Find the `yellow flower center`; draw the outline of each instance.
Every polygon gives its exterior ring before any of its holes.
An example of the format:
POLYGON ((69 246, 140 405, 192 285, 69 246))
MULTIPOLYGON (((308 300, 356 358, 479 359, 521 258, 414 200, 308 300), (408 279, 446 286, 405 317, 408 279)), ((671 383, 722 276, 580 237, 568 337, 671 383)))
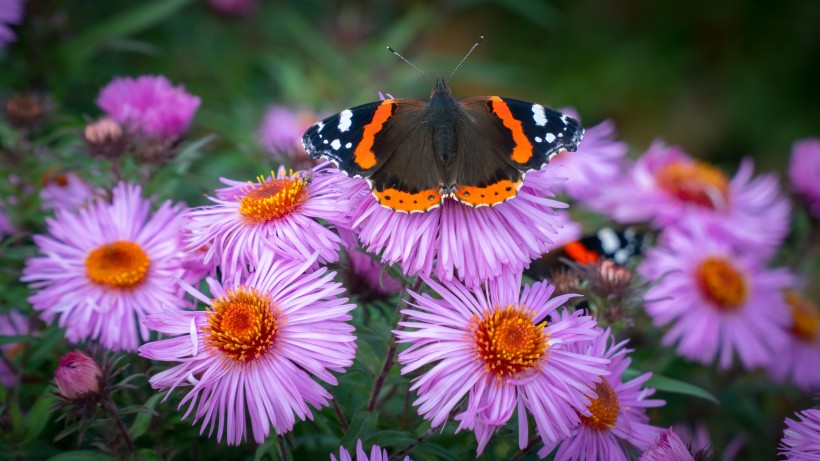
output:
POLYGON ((486 371, 502 379, 519 377, 525 373, 538 368, 542 357, 546 354, 549 333, 545 333, 546 322, 534 323, 535 312, 515 305, 509 305, 503 308, 496 307, 484 312, 481 316, 475 315, 471 322, 470 329, 473 335, 475 347, 478 355, 484 363, 486 371))
POLYGON ((269 180, 260 177, 257 184, 252 184, 240 201, 239 212, 248 223, 255 224, 265 223, 285 216, 296 210, 309 196, 307 179, 302 177, 297 173, 292 172, 287 175, 282 174, 269 180))
POLYGON ((820 309, 816 306, 808 299, 791 290, 786 290, 786 300, 790 307, 793 319, 792 332, 796 337, 806 342, 813 342, 820 337, 820 309))
POLYGON ((733 311, 738 309, 746 299, 748 292, 748 287, 744 275, 732 266, 727 259, 715 257, 710 257, 701 262, 697 270, 697 278, 702 294, 720 309, 726 311, 733 311))
POLYGON ((150 265, 150 259, 138 243, 127 241, 119 241, 101 246, 91 251, 85 259, 87 277, 95 283, 123 289, 132 288, 142 283, 146 276, 150 265))
POLYGON ((592 414, 591 416, 579 415, 582 423, 595 430, 610 430, 614 428, 619 414, 620 405, 617 394, 607 382, 606 380, 602 380, 601 382, 597 383, 594 389, 599 398, 593 399, 591 403, 587 408, 592 414))
POLYGON ((656 173, 655 177, 659 186, 672 195, 683 201, 714 209, 724 205, 728 202, 729 182, 726 176, 718 169, 706 163, 698 161, 691 162, 675 162, 668 165, 656 173))
POLYGON ((239 287, 233 290, 228 290, 224 296, 214 299, 208 315, 208 325, 205 329, 207 343, 221 351, 224 355, 236 362, 245 362, 258 358, 274 345, 281 324, 280 313, 269 296, 249 287, 239 287))

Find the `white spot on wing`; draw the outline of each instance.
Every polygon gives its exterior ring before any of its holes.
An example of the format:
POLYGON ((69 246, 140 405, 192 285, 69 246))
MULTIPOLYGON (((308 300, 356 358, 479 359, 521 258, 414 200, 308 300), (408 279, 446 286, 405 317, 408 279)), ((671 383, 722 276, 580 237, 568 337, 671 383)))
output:
POLYGON ((561 117, 562 122, 566 125, 568 124, 567 116, 564 114, 562 114, 561 117))
POLYGON ((322 123, 321 121, 316 123, 317 128, 317 132, 321 132, 324 127, 323 121, 322 123))
POLYGON ((535 123, 539 126, 546 126, 547 120, 544 107, 538 104, 533 104, 532 109, 535 123))
POLYGON ((351 125, 352 113, 349 109, 341 112, 340 114, 340 118, 338 127, 339 131, 344 132, 348 131, 351 125))
POLYGON ((596 233, 601 243, 603 251, 608 254, 612 254, 619 249, 620 245, 620 240, 614 230, 610 228, 603 228, 596 233))
POLYGON ((350 142, 349 142, 345 144, 345 148, 348 149, 350 149, 352 147, 352 143, 350 142))
POLYGON ((534 138, 537 143, 541 143, 543 141, 541 137, 536 137, 534 138))
POLYGON ((328 140, 326 138, 324 141, 323 139, 323 144, 328 144, 328 140))
POLYGON ((336 139, 331 142, 331 146, 334 150, 338 150, 341 146, 339 139, 336 139))
POLYGON ((551 133, 547 133, 545 137, 546 141, 549 143, 551 143, 555 141, 556 137, 555 135, 551 133))

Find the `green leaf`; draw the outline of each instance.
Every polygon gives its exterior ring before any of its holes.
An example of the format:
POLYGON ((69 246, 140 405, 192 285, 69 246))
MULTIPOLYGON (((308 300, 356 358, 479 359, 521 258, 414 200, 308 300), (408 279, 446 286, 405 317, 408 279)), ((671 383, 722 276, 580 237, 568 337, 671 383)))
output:
POLYGON ((354 414, 351 420, 347 431, 342 440, 341 445, 347 447, 355 446, 357 439, 366 438, 366 435, 375 431, 376 425, 379 417, 374 413, 369 412, 365 410, 360 410, 354 414))
POLYGON ((16 335, 18 336, 0 336, 0 345, 12 344, 17 343, 26 342, 30 342, 33 338, 29 336, 16 335))
POLYGON ((156 394, 151 397, 148 400, 141 409, 142 411, 136 416, 132 425, 128 430, 129 434, 134 441, 145 433, 153 417, 156 413, 153 411, 157 404, 163 396, 163 394, 156 394))
POLYGON ((277 449, 278 441, 278 437, 274 434, 266 439, 264 443, 258 446, 254 456, 254 461, 260 461, 264 459, 266 455, 273 460, 279 458, 277 449))
POLYGON ((103 461, 114 460, 113 457, 105 453, 99 451, 83 450, 64 452, 49 458, 48 461, 103 461))
POLYGON ((368 445, 378 445, 382 447, 397 446, 403 446, 418 443, 413 434, 404 431, 390 430, 385 430, 377 432, 367 439, 368 445))
MULTIPOLYGON (((713 395, 707 391, 699 387, 689 383, 657 374, 653 373, 653 375, 645 384, 646 387, 652 387, 659 391, 688 395, 704 399, 716 404, 720 404, 719 400, 713 395)), ((642 374, 642 372, 634 369, 626 369, 621 378, 625 380, 630 380, 642 374)))
POLYGON ((51 419, 52 411, 56 397, 52 394, 52 390, 50 386, 47 387, 33 405, 24 419, 24 425, 26 429, 25 440, 24 438, 23 445, 35 439, 40 435, 51 419))
POLYGON ((136 459, 140 461, 163 461, 163 458, 158 455, 154 450, 145 448, 147 449, 141 449, 136 452, 136 459))

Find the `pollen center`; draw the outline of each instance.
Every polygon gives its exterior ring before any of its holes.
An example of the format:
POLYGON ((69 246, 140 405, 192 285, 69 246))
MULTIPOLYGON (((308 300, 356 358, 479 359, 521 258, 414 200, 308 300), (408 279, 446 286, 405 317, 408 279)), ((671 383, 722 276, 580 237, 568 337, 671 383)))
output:
POLYGON ((280 324, 279 312, 269 296, 249 287, 240 287, 233 290, 228 290, 224 296, 214 299, 208 315, 208 325, 205 329, 207 343, 221 351, 224 355, 236 362, 245 362, 258 358, 273 346, 276 340, 280 324))
POLYGON ((595 430, 610 430, 614 428, 619 414, 620 405, 617 394, 607 382, 606 380, 602 380, 601 382, 597 383, 594 390, 598 397, 592 400, 591 404, 587 408, 592 414, 591 416, 579 415, 582 423, 595 430))
POLYGON ((118 288, 132 288, 142 283, 148 272, 150 261, 148 256, 138 243, 127 241, 119 241, 101 246, 91 251, 86 258, 85 263, 87 277, 95 283, 118 288))
POLYGON ((240 200, 239 213, 244 217, 245 221, 254 224, 260 224, 281 218, 293 212, 307 199, 309 194, 307 189, 308 181, 297 173, 286 175, 282 174, 269 180, 259 178, 258 183, 252 184, 250 188, 240 200))
POLYGON ((740 307, 746 299, 748 289, 744 275, 732 266, 730 262, 722 258, 710 257, 701 262, 697 270, 697 280, 702 294, 711 301, 720 309, 726 311, 733 311, 740 307))
POLYGON ((656 180, 661 188, 683 201, 696 204, 703 207, 714 209, 724 206, 728 201, 729 182, 726 176, 718 169, 704 162, 695 161, 690 163, 686 162, 675 162, 666 166, 656 174, 656 180))
POLYGON ((791 290, 786 291, 786 300, 791 309, 793 324, 791 330, 795 337, 806 342, 813 342, 820 337, 820 310, 811 301, 791 290))
POLYGON ((548 334, 544 330, 547 322, 534 323, 535 312, 515 305, 509 305, 503 308, 497 306, 480 315, 474 315, 470 327, 478 355, 484 363, 486 371, 500 378, 516 378, 529 371, 538 368, 541 358, 546 354, 548 334))

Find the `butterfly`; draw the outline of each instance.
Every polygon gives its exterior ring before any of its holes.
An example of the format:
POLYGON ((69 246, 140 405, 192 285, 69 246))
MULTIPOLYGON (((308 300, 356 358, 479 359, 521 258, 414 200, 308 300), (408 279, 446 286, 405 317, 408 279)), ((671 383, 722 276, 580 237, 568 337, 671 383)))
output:
POLYGON ((514 198, 523 184, 526 173, 539 170, 561 151, 576 151, 585 131, 576 119, 539 104, 495 96, 483 96, 454 99, 444 79, 437 79, 429 99, 392 98, 347 109, 310 126, 302 137, 303 146, 312 159, 327 159, 349 176, 367 179, 374 197, 381 205, 396 211, 409 213, 426 212, 438 207, 448 198, 473 207, 493 206, 514 198))

